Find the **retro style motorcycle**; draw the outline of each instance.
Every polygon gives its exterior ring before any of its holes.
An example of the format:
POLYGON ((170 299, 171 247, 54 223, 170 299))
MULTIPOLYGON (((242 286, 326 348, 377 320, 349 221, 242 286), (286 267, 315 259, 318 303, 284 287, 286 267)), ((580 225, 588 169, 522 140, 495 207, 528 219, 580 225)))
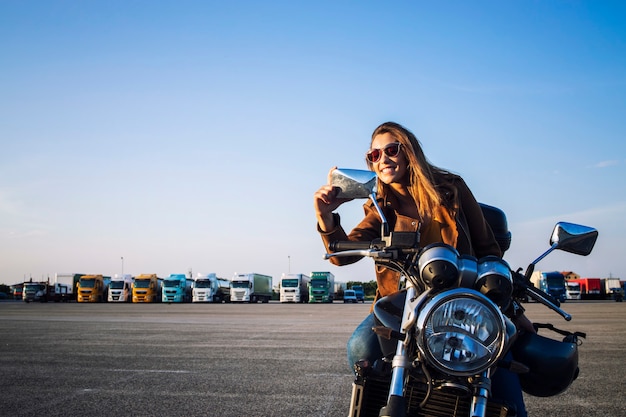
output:
MULTIPOLYGON (((337 169, 332 172, 332 184, 340 188, 340 196, 348 198, 370 198, 378 210, 382 223, 380 239, 370 242, 332 242, 325 258, 349 256, 371 257, 376 263, 400 271, 405 285, 398 292, 378 300, 373 309, 377 325, 374 329, 380 340, 383 357, 373 363, 361 361, 354 364, 355 374, 349 413, 350 417, 458 416, 483 417, 516 415, 514 407, 498 403, 491 398, 491 378, 500 366, 518 373, 524 391, 534 396, 551 396, 564 391, 578 375, 578 360, 577 347, 583 334, 558 331, 566 337, 561 341, 518 330, 509 317, 523 310, 519 302, 522 297, 529 297, 543 304, 570 321, 571 316, 559 308, 558 301, 531 285, 530 277, 536 264, 555 249, 581 255, 589 255, 599 232, 589 227, 561 222, 557 223, 550 238, 550 248, 529 265, 524 275, 520 270, 513 272, 503 259, 491 256, 480 259, 459 255, 455 248, 444 244, 435 244, 420 248, 418 234, 391 231, 383 213, 376 203, 376 176, 372 171, 337 169), (514 359, 504 360, 510 350, 514 359)), ((486 219, 492 228, 504 253, 511 242, 504 212, 494 207, 481 205, 486 219)))

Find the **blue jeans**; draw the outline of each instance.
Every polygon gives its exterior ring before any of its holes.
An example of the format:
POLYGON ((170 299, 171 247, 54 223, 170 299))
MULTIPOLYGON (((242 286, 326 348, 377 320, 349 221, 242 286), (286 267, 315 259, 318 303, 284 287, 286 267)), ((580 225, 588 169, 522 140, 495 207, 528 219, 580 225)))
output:
MULTIPOLYGON (((355 362, 364 359, 369 360, 373 365, 374 361, 382 357, 382 352, 377 335, 371 329, 376 325, 373 313, 368 315, 357 327, 348 341, 347 346, 348 365, 352 371, 355 362)), ((504 368, 498 368, 492 378, 492 397, 516 405, 518 417, 527 417, 525 406, 520 383, 517 375, 504 368)), ((511 353, 508 353, 505 359, 511 360, 511 353)))
POLYGON ((365 359, 372 363, 376 360, 382 357, 382 352, 378 338, 378 337, 371 329, 376 325, 373 313, 368 315, 357 327, 348 341, 347 346, 348 367, 353 371, 353 366, 357 361, 365 359))

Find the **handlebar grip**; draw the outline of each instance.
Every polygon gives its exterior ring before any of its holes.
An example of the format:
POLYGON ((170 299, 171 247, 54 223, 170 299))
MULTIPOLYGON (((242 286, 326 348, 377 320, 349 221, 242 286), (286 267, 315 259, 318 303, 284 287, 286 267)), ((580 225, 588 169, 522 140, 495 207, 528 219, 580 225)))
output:
POLYGON ((371 242, 367 241, 336 241, 329 243, 328 247, 331 252, 345 251, 350 250, 366 250, 371 248, 371 242))

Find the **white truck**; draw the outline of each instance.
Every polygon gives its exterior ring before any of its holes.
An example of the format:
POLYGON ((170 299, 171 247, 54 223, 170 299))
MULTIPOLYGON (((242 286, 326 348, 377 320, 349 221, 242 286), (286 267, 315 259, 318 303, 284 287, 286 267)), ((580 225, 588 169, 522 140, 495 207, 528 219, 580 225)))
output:
POLYGON ((256 273, 245 273, 241 274, 235 274, 231 282, 230 298, 232 302, 241 302, 256 303, 260 301, 264 303, 268 303, 272 296, 272 277, 270 276, 256 273))
POLYGON ((192 291, 192 302, 215 302, 219 303, 224 302, 230 302, 230 283, 227 279, 220 278, 214 273, 198 273, 194 279, 192 291))
POLYGON ((111 279, 109 286, 108 293, 108 302, 132 302, 132 290, 133 278, 131 274, 115 274, 111 279))
POLYGON ((580 283, 575 281, 566 280, 565 282, 566 288, 566 298, 569 300, 580 300, 581 296, 580 283))
POLYGON ((280 287, 280 303, 308 303, 309 295, 308 288, 310 277, 304 274, 284 274, 281 276, 280 287))

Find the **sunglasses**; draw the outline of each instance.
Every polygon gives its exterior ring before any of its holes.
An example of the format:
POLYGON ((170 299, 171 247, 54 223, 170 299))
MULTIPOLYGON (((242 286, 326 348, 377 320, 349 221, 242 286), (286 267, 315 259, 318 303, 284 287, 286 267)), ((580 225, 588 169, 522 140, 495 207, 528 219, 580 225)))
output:
POLYGON ((378 148, 372 149, 366 153, 366 159, 371 163, 375 163, 379 161, 382 156, 383 152, 389 157, 396 157, 400 151, 400 147, 401 143, 397 142, 386 145, 384 148, 378 148))

